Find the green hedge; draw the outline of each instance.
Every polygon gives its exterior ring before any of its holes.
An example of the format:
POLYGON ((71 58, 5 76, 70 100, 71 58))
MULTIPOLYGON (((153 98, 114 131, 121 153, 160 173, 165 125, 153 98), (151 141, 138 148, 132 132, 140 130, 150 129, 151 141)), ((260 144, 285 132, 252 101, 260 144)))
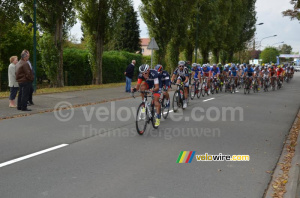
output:
POLYGON ((88 85, 92 83, 92 73, 88 60, 88 51, 86 50, 75 48, 65 48, 63 54, 64 73, 65 72, 67 72, 67 79, 64 80, 68 82, 65 84, 69 86, 76 85, 88 85))
MULTIPOLYGON (((138 54, 135 54, 123 51, 106 51, 103 55, 103 82, 104 84, 108 83, 125 82, 125 78, 124 73, 127 67, 131 62, 132 60, 136 60, 134 80, 137 79, 138 71, 138 67, 144 62, 142 55, 138 54)), ((75 48, 64 48, 64 71, 67 71, 68 75, 67 84, 68 86, 77 85, 86 85, 92 83, 92 73, 91 68, 88 61, 88 51, 86 50, 75 48)))
POLYGON ((142 55, 138 54, 131 53, 123 51, 105 51, 103 57, 103 83, 122 82, 126 81, 125 80, 124 72, 125 72, 127 67, 131 62, 132 60, 136 60, 135 72, 133 80, 137 79, 138 72, 138 68, 143 62, 143 60, 142 55))

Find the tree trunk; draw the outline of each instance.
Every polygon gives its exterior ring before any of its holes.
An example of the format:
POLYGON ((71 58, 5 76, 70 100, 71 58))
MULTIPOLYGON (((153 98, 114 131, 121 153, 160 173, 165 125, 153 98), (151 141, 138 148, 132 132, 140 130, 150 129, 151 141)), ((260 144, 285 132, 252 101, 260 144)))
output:
POLYGON ((217 64, 219 63, 219 49, 215 48, 217 49, 213 49, 214 62, 217 64))
POLYGON ((201 52, 201 54, 203 58, 203 64, 209 63, 209 51, 205 49, 202 49, 201 52))
POLYGON ((234 55, 233 51, 229 51, 231 52, 228 52, 228 62, 232 62, 233 60, 233 55, 234 55))
POLYGON ((98 85, 103 83, 102 72, 102 61, 104 45, 104 38, 103 40, 102 35, 99 35, 96 42, 97 42, 96 45, 96 60, 97 58, 96 63, 96 78, 95 80, 97 81, 94 83, 98 85))
POLYGON ((0 93, 2 90, 2 71, 0 69, 0 93))
POLYGON ((102 60, 104 48, 105 29, 106 25, 108 10, 108 2, 105 0, 100 0, 98 10, 99 10, 98 19, 97 29, 96 42, 96 67, 95 84, 102 84, 103 82, 102 73, 102 60))
POLYGON ((55 41, 55 45, 56 45, 58 50, 59 60, 57 71, 57 86, 59 87, 63 87, 64 85, 63 67, 63 19, 61 15, 57 20, 56 23, 55 41))
POLYGON ((194 62, 194 60, 192 60, 193 58, 194 49, 192 44, 190 42, 187 44, 186 51, 186 59, 192 62, 194 62))

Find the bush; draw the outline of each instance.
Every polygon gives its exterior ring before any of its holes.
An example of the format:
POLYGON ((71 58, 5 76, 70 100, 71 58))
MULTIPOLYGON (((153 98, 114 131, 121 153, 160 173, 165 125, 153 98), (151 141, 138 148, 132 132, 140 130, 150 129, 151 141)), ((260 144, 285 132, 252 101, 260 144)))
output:
POLYGON ((88 85, 92 83, 92 73, 91 68, 88 61, 88 51, 86 50, 75 48, 65 48, 63 54, 64 73, 65 72, 67 72, 67 79, 64 80, 67 81, 67 85, 69 86, 78 85, 88 85))
POLYGON ((123 51, 105 51, 103 55, 103 83, 120 82, 124 82, 125 80, 124 72, 125 72, 127 67, 131 62, 132 60, 136 60, 136 62, 134 76, 133 80, 137 79, 138 73, 138 68, 143 62, 142 55, 138 54, 131 53, 123 51))

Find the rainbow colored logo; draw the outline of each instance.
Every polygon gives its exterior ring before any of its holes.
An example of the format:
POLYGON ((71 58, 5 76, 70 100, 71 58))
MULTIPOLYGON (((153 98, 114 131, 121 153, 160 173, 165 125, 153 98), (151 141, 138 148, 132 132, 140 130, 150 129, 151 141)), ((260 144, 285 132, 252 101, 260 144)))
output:
POLYGON ((195 154, 195 151, 181 151, 179 155, 176 163, 191 163, 193 158, 195 154))

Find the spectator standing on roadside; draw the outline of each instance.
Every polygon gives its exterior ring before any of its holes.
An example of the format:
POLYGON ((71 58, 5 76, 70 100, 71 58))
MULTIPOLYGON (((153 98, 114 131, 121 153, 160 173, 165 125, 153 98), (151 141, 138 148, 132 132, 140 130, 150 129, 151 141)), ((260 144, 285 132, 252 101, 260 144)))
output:
POLYGON ((16 80, 16 65, 18 62, 18 58, 17 56, 13 56, 11 57, 10 58, 10 64, 8 70, 8 75, 10 91, 9 102, 9 107, 15 108, 16 107, 15 103, 15 99, 18 91, 19 90, 19 86, 17 81, 16 80))
POLYGON ((19 84, 20 89, 18 97, 18 104, 17 108, 18 110, 27 111, 31 111, 31 110, 27 108, 27 104, 30 92, 30 88, 34 79, 34 77, 31 69, 27 61, 29 60, 29 55, 25 52, 23 51, 21 54, 21 60, 17 63, 16 68, 16 79, 19 84))
POLYGON ((125 70, 124 74, 126 77, 126 85, 125 92, 131 92, 131 84, 134 73, 134 67, 136 63, 136 61, 134 60, 132 60, 132 63, 128 65, 126 71, 125 70))
MULTIPOLYGON (((28 102, 28 106, 34 105, 33 101, 32 99, 34 90, 33 85, 32 83, 31 85, 29 95, 28 102)), ((30 61, 29 60, 27 61, 31 69, 34 76, 35 78, 35 72, 32 66, 30 61)), ((30 58, 30 54, 28 50, 24 49, 23 52, 26 52, 28 55, 29 56, 28 59, 30 58)))

